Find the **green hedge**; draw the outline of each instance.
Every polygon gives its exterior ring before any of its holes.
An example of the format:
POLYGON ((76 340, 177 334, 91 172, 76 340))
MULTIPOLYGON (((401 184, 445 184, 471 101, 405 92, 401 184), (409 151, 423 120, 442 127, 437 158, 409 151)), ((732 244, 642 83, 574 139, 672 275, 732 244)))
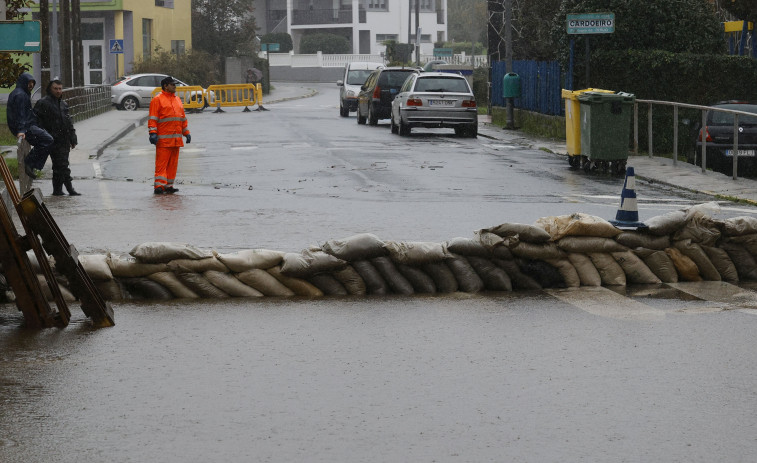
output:
POLYGON ((305 54, 314 54, 320 51, 325 54, 346 54, 351 52, 351 46, 348 40, 344 37, 339 35, 328 33, 314 33, 303 36, 300 42, 300 53, 305 54))

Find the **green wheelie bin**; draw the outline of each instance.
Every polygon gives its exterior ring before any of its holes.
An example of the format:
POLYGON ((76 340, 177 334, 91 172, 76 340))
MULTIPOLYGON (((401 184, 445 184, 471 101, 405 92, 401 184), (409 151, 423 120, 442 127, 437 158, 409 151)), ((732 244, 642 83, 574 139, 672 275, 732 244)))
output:
POLYGON ((585 171, 598 170, 620 176, 624 176, 629 152, 633 106, 635 102, 635 95, 622 92, 613 93, 591 92, 585 92, 576 96, 580 103, 580 126, 582 154, 589 160, 583 166, 585 171))

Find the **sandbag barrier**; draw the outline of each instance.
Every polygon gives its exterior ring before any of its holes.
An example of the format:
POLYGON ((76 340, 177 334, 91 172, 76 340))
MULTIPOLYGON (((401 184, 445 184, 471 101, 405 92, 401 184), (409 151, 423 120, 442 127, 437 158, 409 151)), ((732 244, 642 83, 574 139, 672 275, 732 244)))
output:
MULTIPOLYGON (((622 231, 601 218, 580 213, 539 219, 532 225, 507 223, 477 231, 472 238, 455 238, 442 243, 383 241, 371 233, 358 234, 344 239, 332 240, 296 253, 254 248, 229 254, 203 250, 190 245, 160 242, 137 245, 126 257, 113 254, 79 255, 80 261, 105 298, 112 301, 135 299, 156 300, 243 297, 288 297, 355 296, 397 294, 401 295, 491 291, 510 291, 589 286, 615 286, 709 280, 737 283, 741 280, 757 281, 757 218, 745 217, 716 220, 711 216, 719 210, 716 203, 707 203, 655 217, 646 221, 649 228, 642 231, 622 231)), ((65 298, 74 299, 62 278, 60 284, 65 298)))

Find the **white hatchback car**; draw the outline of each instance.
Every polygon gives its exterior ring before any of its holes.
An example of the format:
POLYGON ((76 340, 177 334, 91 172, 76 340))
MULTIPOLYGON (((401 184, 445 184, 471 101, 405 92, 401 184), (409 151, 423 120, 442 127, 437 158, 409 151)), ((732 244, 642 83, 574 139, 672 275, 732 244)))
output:
MULTIPOLYGON (((137 74, 123 77, 113 84, 112 91, 111 101, 118 109, 129 110, 135 110, 141 107, 148 107, 152 98, 152 94, 155 89, 161 87, 160 81, 168 76, 164 74, 137 74)), ((180 83, 180 87, 189 85, 177 79, 180 83)), ((207 99, 204 107, 208 106, 207 99)))
POLYGON ((477 137, 478 119, 478 110, 475 97, 466 78, 461 75, 447 72, 426 72, 410 74, 392 103, 391 114, 391 132, 403 135, 409 135, 413 127, 441 128, 453 128, 458 136, 477 137))
POLYGON ((373 70, 384 67, 383 63, 365 62, 350 62, 345 65, 343 78, 336 83, 340 88, 340 116, 347 117, 351 111, 357 111, 357 96, 366 80, 373 70))

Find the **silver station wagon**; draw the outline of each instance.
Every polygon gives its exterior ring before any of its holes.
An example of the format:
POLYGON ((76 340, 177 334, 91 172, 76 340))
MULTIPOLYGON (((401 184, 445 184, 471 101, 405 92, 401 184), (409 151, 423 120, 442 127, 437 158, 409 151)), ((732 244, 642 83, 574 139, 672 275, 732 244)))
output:
POLYGON ((408 77, 396 97, 392 102, 391 119, 391 132, 403 135, 409 135, 413 127, 436 128, 453 128, 458 136, 477 137, 478 113, 475 98, 466 78, 461 75, 445 72, 427 72, 423 73, 415 73, 408 77))

